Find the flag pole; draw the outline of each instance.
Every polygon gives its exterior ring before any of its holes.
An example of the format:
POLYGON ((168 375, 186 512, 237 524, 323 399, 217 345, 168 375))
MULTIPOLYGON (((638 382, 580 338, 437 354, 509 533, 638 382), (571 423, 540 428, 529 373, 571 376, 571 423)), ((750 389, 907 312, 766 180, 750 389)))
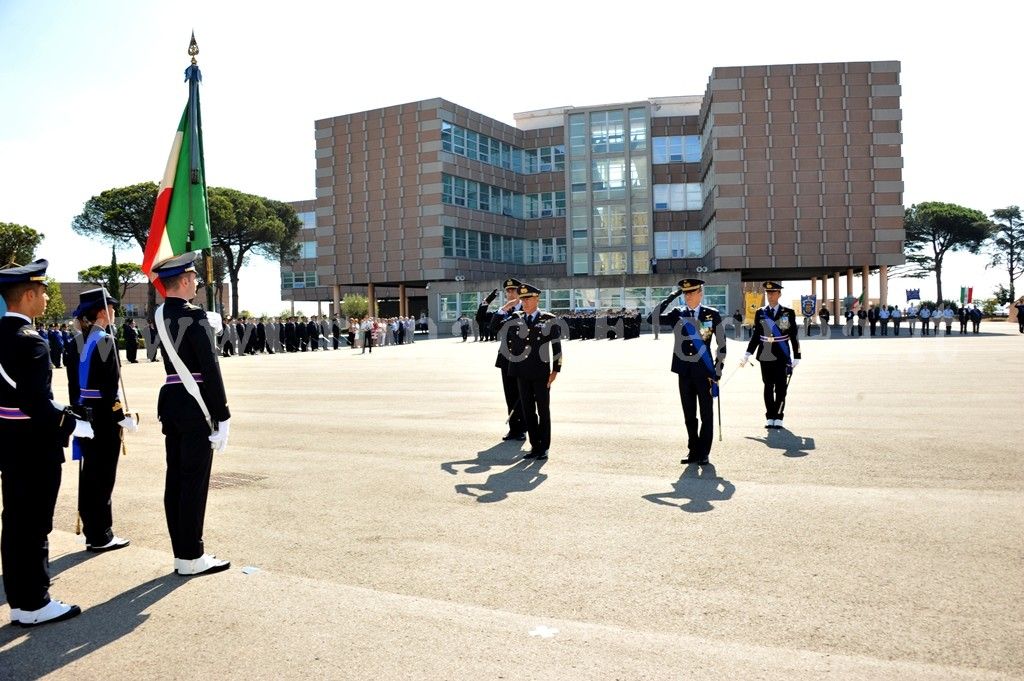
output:
MULTIPOLYGON (((189 82, 189 127, 190 163, 190 185, 200 185, 205 199, 206 193, 205 164, 202 146, 201 127, 201 116, 199 104, 199 84, 201 76, 196 57, 200 51, 193 31, 187 53, 191 59, 191 64, 187 71, 187 78, 189 82)), ((203 271, 206 294, 207 310, 215 313, 213 287, 213 267, 212 250, 209 246, 203 249, 203 271)), ((191 251, 191 240, 194 235, 194 218, 192 214, 193 202, 189 200, 189 240, 185 248, 191 251)), ((204 200, 205 224, 209 225, 208 201, 204 200)))

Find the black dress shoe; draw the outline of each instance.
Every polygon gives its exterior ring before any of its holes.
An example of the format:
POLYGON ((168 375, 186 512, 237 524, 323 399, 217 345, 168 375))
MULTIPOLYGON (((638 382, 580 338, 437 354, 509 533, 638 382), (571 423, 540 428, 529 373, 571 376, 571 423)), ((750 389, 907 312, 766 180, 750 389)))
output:
POLYGON ((547 460, 548 458, 548 450, 544 450, 532 458, 534 458, 538 460, 547 460))
POLYGON ((697 462, 701 465, 709 465, 709 460, 708 458, 704 458, 702 459, 697 462))
POLYGON ((695 457, 691 456, 688 457, 680 460, 681 465, 682 464, 687 464, 698 463, 699 459, 695 457))
POLYGON ((526 441, 526 434, 522 433, 516 433, 509 431, 506 435, 502 437, 503 441, 513 440, 526 441))
POLYGON ((538 454, 536 450, 531 449, 530 451, 525 454, 524 454, 523 458, 526 459, 533 459, 538 457, 538 454))

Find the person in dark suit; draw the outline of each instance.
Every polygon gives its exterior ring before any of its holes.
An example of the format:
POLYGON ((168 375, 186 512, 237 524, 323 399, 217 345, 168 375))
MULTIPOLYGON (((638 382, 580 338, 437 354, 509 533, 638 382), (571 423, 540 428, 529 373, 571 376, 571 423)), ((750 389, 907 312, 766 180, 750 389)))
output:
POLYGON ((300 349, 303 353, 308 350, 310 338, 309 337, 308 321, 303 318, 299 318, 296 323, 296 328, 300 349))
POLYGON ((138 337, 138 331, 135 325, 134 319, 129 319, 124 326, 124 337, 126 354, 126 358, 129 363, 137 363, 138 337))
MULTIPOLYGON (((657 311, 660 323, 673 328, 673 356, 670 370, 678 376, 678 386, 687 434, 688 455, 680 461, 684 464, 708 464, 714 436, 713 399, 717 394, 717 382, 720 378, 726 354, 726 339, 721 315, 717 309, 702 304, 704 280, 687 278, 678 281, 678 289, 659 304, 657 311), (684 305, 664 314, 666 310, 679 295, 683 296, 684 305), (709 344, 713 337, 715 341, 714 356, 709 344)), ((652 312, 647 321, 654 317, 652 312)))
POLYGON ((214 332, 204 310, 190 303, 196 294, 197 276, 194 264, 196 253, 188 253, 156 264, 152 271, 160 277, 166 291, 165 302, 156 312, 158 331, 162 337, 161 351, 167 376, 158 396, 158 414, 165 440, 167 468, 164 498, 165 513, 175 560, 175 571, 181 575, 210 574, 228 569, 231 564, 204 552, 203 531, 213 453, 226 448, 231 418, 214 344, 214 332))
POLYGON ((316 351, 319 349, 320 339, 320 328, 316 316, 312 316, 306 325, 308 338, 311 351, 316 351))
MULTIPOLYGON (((526 424, 518 407, 519 395, 516 379, 508 373, 508 359, 500 346, 494 366, 500 370, 503 392, 505 398, 509 429, 501 440, 517 440, 522 441, 526 439, 526 424)), ((506 317, 520 308, 518 293, 521 282, 511 276, 502 283, 506 296, 506 302, 503 308, 506 314, 488 313, 488 308, 498 295, 498 289, 493 290, 479 307, 476 313, 476 323, 482 328, 488 328, 492 337, 496 337, 497 330, 506 317)))
POLYGON ((959 324, 959 330, 960 334, 965 334, 968 332, 969 310, 965 305, 961 305, 957 311, 957 316, 959 324))
POLYGON ((332 317, 331 324, 331 332, 333 349, 338 350, 340 345, 341 329, 340 319, 336 315, 332 317))
POLYGON ((876 336, 877 325, 879 321, 879 314, 878 309, 875 308, 874 305, 870 305, 867 314, 867 318, 870 328, 870 336, 876 336))
MULTIPOLYGON (((158 354, 159 340, 157 330, 153 321, 151 319, 148 323, 147 343, 146 347, 148 359, 152 362, 158 361, 158 354)), ((226 324, 225 329, 224 333, 226 333, 226 324)))
POLYGON ((261 317, 256 326, 256 351, 261 353, 267 351, 272 351, 267 342, 267 330, 265 317, 261 317))
POLYGON ((538 309, 540 290, 528 284, 521 284, 517 291, 517 300, 511 300, 495 314, 492 324, 498 328, 500 347, 508 362, 508 375, 516 380, 520 413, 528 431, 531 450, 524 458, 544 460, 548 458, 551 443, 550 388, 558 376, 562 366, 561 329, 556 316, 538 309), (522 308, 515 313, 511 310, 518 304, 522 308))
POLYGON ((295 317, 290 317, 284 325, 285 340, 287 353, 298 351, 298 335, 295 317))
MULTIPOLYGON (((78 322, 81 331, 72 342, 67 369, 69 396, 72 403, 91 409, 94 435, 93 439, 76 441, 76 454, 82 458, 78 505, 87 551, 98 553, 120 549, 129 545, 129 540, 116 536, 112 529, 112 496, 121 449, 123 431, 136 432, 138 428, 134 420, 124 411, 119 387, 120 369, 116 355, 116 340, 106 329, 113 326, 118 300, 111 298, 103 287, 82 292, 78 306, 72 314, 78 322)), ((130 326, 125 325, 126 338, 130 326)))
POLYGON ((756 311, 753 326, 753 333, 740 366, 745 365, 753 355, 759 361, 764 385, 764 401, 766 409, 766 429, 779 429, 783 427, 784 410, 789 378, 800 361, 800 351, 795 311, 780 304, 781 284, 768 280, 762 284, 769 303, 756 311))
POLYGON ((65 620, 80 614, 81 608, 51 599, 48 589, 50 585, 48 540, 60 484, 64 452, 70 436, 90 438, 93 430, 87 421, 77 419, 71 409, 55 403, 51 387, 52 373, 48 345, 33 327, 32 319, 45 313, 48 300, 45 279, 47 260, 37 260, 30 265, 0 268, 0 293, 8 310, 0 320, 0 466, 3 509, 0 524, 0 565, 7 602, 11 609, 11 624, 29 626, 65 620))

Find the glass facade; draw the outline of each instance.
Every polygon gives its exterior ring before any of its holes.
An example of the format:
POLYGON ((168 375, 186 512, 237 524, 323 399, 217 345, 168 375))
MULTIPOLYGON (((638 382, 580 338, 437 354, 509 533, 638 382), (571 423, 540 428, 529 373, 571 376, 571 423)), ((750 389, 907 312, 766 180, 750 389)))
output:
POLYGON ((444 151, 523 174, 533 174, 549 172, 563 172, 565 167, 565 145, 559 145, 534 149, 522 149, 479 133, 442 121, 442 147, 444 151))
POLYGON ((281 272, 281 289, 299 289, 317 287, 318 281, 316 272, 281 272))
POLYGON ((525 265, 566 262, 566 241, 565 237, 532 239, 528 240, 457 228, 448 226, 444 228, 443 247, 445 257, 450 257, 525 265))
POLYGON ((708 250, 703 243, 704 232, 695 230, 688 231, 664 232, 655 232, 655 257, 667 259, 678 258, 701 258, 708 250))
POLYGON ((314 229, 316 226, 316 219, 315 211, 307 211, 305 212, 298 212, 297 215, 302 224, 302 229, 314 229))
POLYGON ((678 163, 680 162, 691 163, 701 162, 701 140, 699 135, 687 135, 683 136, 657 137, 652 139, 652 164, 678 163))
POLYGON ((683 184, 654 184, 654 211, 680 211, 689 210, 693 211, 702 209, 703 201, 700 183, 687 183, 683 184))
POLYGON ((549 217, 564 217, 566 213, 565 191, 545 192, 534 194, 524 194, 451 175, 442 174, 442 203, 504 215, 520 219, 537 219, 549 217))

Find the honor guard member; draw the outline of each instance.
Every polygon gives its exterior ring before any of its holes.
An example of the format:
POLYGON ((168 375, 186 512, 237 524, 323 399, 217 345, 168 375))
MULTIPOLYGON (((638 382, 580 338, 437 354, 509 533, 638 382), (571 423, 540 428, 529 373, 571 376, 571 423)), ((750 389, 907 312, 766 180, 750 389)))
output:
POLYGON ((167 523, 175 559, 175 571, 181 575, 209 574, 229 569, 230 563, 205 553, 203 539, 204 520, 213 452, 225 450, 227 444, 230 414, 214 345, 214 332, 204 310, 190 303, 196 293, 197 275, 194 263, 196 253, 189 253, 163 261, 154 267, 166 290, 165 303, 156 310, 156 319, 167 376, 158 397, 158 413, 165 439, 167 467, 164 502, 167 523))
POLYGON ((61 477, 61 467, 69 436, 90 437, 93 432, 88 422, 77 419, 72 410, 54 402, 51 388, 52 372, 47 344, 33 327, 32 319, 45 313, 48 299, 45 281, 47 260, 38 260, 27 266, 12 265, 0 270, 0 293, 8 310, 0 320, 0 482, 3 502, 0 535, 0 567, 12 624, 31 626, 68 619, 81 613, 80 607, 51 599, 48 590, 50 584, 48 544, 61 477))
POLYGON ((113 327, 118 300, 110 297, 102 287, 81 293, 79 305, 71 315, 79 322, 81 332, 74 340, 67 368, 69 395, 72 403, 90 409, 94 434, 93 439, 75 439, 74 445, 75 458, 81 458, 82 464, 79 486, 78 507, 88 552, 102 552, 128 547, 129 540, 118 537, 112 532, 112 496, 124 430, 135 432, 139 429, 134 420, 124 412, 119 387, 120 373, 115 340, 107 330, 113 327))
POLYGON ((755 312, 752 335, 740 366, 745 365, 753 355, 759 361, 764 385, 764 401, 766 409, 766 429, 779 429, 783 428, 784 408, 789 378, 800 360, 800 352, 795 311, 780 304, 782 285, 772 281, 762 283, 769 303, 755 312))
MULTIPOLYGON (((519 393, 516 379, 508 372, 509 362, 505 352, 500 346, 494 366, 500 370, 509 426, 508 432, 501 439, 525 441, 527 428, 519 407, 519 393)), ((498 289, 493 290, 478 308, 476 315, 476 322, 481 329, 489 329, 492 336, 503 322, 508 320, 512 314, 521 309, 519 298, 519 291, 522 284, 517 279, 509 277, 502 283, 506 296, 506 302, 491 318, 489 323, 487 319, 487 310, 498 294, 498 289)))
POLYGON ((507 355, 509 376, 517 382, 519 410, 528 432, 531 450, 524 458, 547 460, 551 442, 550 403, 550 387, 557 377, 562 365, 561 344, 561 329, 556 316, 538 309, 540 290, 528 284, 521 284, 516 293, 521 310, 503 316, 495 315, 491 323, 498 333, 502 351, 507 355))
POLYGON ((726 353, 726 340, 721 315, 715 308, 702 305, 704 280, 696 279, 681 279, 677 289, 657 307, 660 323, 673 328, 674 340, 671 372, 678 374, 678 386, 687 434, 688 456, 680 461, 685 464, 708 464, 714 433, 712 400, 717 391, 717 381, 721 376, 726 353), (684 304, 665 315, 665 311, 680 294, 684 299, 684 304), (715 340, 715 354, 713 359, 709 345, 712 336, 715 340))

